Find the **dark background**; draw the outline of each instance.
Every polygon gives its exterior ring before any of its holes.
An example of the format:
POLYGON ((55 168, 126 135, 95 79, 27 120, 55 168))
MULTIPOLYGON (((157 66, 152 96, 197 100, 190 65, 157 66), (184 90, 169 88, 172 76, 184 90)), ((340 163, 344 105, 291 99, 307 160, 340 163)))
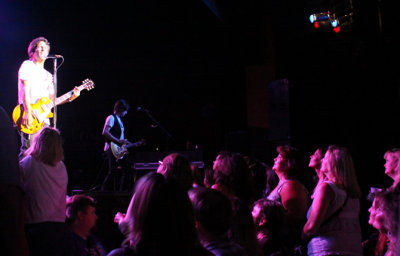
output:
MULTIPOLYGON (((370 187, 387 187, 391 181, 384 175, 383 154, 388 148, 399 147, 399 80, 398 76, 399 42, 395 36, 394 7, 386 0, 354 0, 354 22, 337 33, 328 28, 315 29, 307 19, 312 11, 324 11, 331 6, 347 6, 349 2, 316 0, 288 1, 187 0, 107 1, 100 0, 76 1, 21 0, 0 2, 0 102, 10 115, 17 102, 17 74, 19 66, 27 57, 27 46, 34 37, 45 36, 51 43, 51 53, 64 55, 65 61, 58 71, 58 95, 67 92, 87 77, 95 82, 94 90, 81 92, 81 97, 72 103, 58 107, 58 126, 65 140, 65 160, 70 176, 69 190, 90 188, 102 164, 103 139, 101 133, 106 116, 111 114, 114 102, 121 97, 127 99, 132 108, 125 120, 127 136, 132 142, 144 138, 149 142, 140 151, 192 150, 197 144, 208 167, 221 149, 237 150, 256 157, 271 165, 277 144, 289 143, 303 151, 307 157, 320 145, 337 144, 348 147, 353 155, 360 183, 365 195, 370 187), (280 106, 272 104, 280 101, 268 93, 267 86, 274 81, 288 81, 288 104, 280 106), (153 118, 173 136, 170 140, 160 127, 151 128, 154 123, 144 111, 136 111, 137 106, 150 111, 153 118), (275 122, 280 115, 289 117, 289 121, 275 122)), ((53 72, 51 59, 46 64, 47 70, 53 72)))

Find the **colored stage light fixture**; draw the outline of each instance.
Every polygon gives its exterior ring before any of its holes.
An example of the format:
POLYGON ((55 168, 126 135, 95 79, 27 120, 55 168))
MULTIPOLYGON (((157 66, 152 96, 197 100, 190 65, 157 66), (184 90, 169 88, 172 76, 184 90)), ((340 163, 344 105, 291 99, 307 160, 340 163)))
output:
POLYGON ((329 11, 325 12, 323 12, 311 14, 309 17, 310 22, 312 23, 320 21, 327 20, 329 19, 329 11))
POLYGON ((339 33, 340 29, 346 26, 348 26, 353 23, 353 12, 348 12, 350 13, 345 14, 338 18, 332 17, 334 18, 330 20, 331 25, 336 33, 339 33))
POLYGON ((331 24, 333 28, 336 28, 338 25, 338 20, 336 19, 332 20, 331 19, 331 24))
POLYGON ((316 13, 311 14, 309 17, 310 22, 313 24, 315 29, 317 29, 321 27, 331 27, 337 33, 345 26, 347 26, 353 23, 353 14, 352 10, 346 10, 348 11, 343 11, 335 12, 327 11, 316 13))

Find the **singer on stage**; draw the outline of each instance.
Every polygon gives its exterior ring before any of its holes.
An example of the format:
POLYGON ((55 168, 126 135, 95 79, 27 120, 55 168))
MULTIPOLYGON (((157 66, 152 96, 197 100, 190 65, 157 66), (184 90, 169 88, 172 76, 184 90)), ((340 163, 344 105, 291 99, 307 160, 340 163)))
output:
MULTIPOLYGON (((44 68, 44 64, 48 56, 50 49, 50 43, 45 37, 39 37, 32 40, 29 45, 28 50, 29 60, 25 60, 20 67, 18 73, 18 102, 23 105, 24 116, 22 118, 22 124, 28 126, 32 124, 33 118, 32 104, 36 103, 41 98, 46 97, 52 100, 55 98, 54 91, 53 75, 44 68)), ((34 138, 39 132, 32 134, 26 134, 21 131, 21 141, 20 158, 22 158, 25 151, 31 144, 34 138)), ((80 92, 75 86, 72 96, 64 102, 75 100, 80 94, 80 92)), ((44 126, 50 126, 50 120, 46 118, 44 126)))

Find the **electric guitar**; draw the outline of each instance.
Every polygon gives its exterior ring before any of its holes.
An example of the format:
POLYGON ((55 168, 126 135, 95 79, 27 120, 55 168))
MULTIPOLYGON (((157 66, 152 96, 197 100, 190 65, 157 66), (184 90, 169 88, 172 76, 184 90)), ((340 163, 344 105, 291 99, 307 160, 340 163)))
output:
MULTIPOLYGON (((73 89, 65 94, 55 99, 55 105, 53 101, 46 97, 39 99, 35 104, 31 104, 33 120, 32 124, 28 126, 22 125, 22 120, 26 113, 24 111, 23 104, 20 104, 15 107, 12 115, 14 123, 18 129, 24 133, 29 134, 33 134, 39 131, 43 126, 45 119, 53 117, 53 113, 51 111, 54 106, 58 105, 63 102, 67 99, 71 97, 73 93, 73 89)), ((92 80, 86 78, 79 87, 77 87, 80 91, 84 89, 88 90, 88 91, 94 88, 94 84, 92 80)))
POLYGON ((146 144, 146 140, 142 139, 138 141, 137 142, 125 144, 121 146, 118 146, 116 143, 112 142, 110 143, 111 147, 111 150, 113 154, 116 159, 122 159, 128 152, 129 154, 128 149, 132 147, 139 147, 146 144))

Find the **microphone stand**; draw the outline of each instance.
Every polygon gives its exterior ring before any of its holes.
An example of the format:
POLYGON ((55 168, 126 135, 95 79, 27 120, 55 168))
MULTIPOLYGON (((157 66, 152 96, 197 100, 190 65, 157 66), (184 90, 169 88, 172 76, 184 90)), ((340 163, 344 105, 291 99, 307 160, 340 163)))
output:
MULTIPOLYGON (((158 127, 166 134, 167 138, 167 143, 169 139, 173 139, 173 137, 159 122, 154 118, 150 112, 151 111, 147 109, 143 109, 147 116, 155 123, 156 127, 158 127)), ((167 146, 168 148, 168 145, 167 146)))
POLYGON ((56 128, 57 118, 57 107, 56 103, 57 93, 57 58, 54 58, 53 61, 53 76, 54 92, 53 107, 54 105, 53 116, 53 127, 56 128))

